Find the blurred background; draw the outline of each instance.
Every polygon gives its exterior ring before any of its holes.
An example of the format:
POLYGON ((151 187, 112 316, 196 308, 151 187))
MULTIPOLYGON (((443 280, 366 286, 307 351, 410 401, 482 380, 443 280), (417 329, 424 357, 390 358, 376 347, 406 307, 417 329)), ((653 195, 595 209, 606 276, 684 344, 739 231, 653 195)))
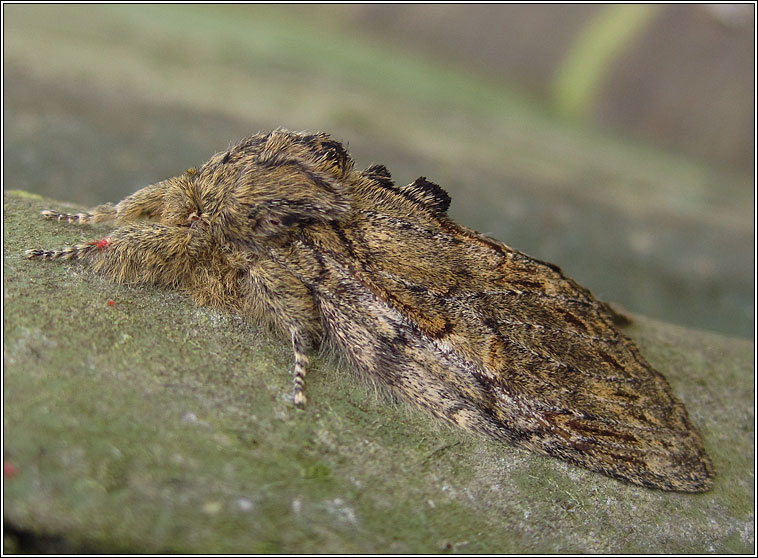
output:
POLYGON ((21 189, 89 206, 120 199, 144 185, 180 173, 247 135, 274 127, 327 132, 348 145, 358 167, 383 162, 401 185, 423 175, 445 187, 453 199, 450 213, 455 219, 531 255, 557 264, 600 297, 633 311, 682 325, 752 338, 754 321, 755 5, 304 5, 3 5, 3 10, 4 81, 3 125, 4 189, 21 189))

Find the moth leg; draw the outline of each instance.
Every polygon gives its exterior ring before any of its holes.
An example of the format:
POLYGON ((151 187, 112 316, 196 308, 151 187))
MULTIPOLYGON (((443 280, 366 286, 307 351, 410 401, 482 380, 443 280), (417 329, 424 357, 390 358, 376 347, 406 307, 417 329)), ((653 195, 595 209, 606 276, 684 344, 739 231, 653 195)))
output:
POLYGON ((166 188, 173 179, 169 179, 148 186, 137 191, 115 205, 109 203, 98 206, 86 212, 71 214, 50 210, 44 210, 40 213, 48 220, 66 221, 75 224, 85 224, 100 223, 112 221, 125 222, 133 221, 139 218, 155 219, 162 212, 166 188))
POLYGON ((322 327, 312 294, 305 284, 276 262, 264 257, 250 263, 246 270, 246 279, 243 283, 241 294, 242 304, 241 313, 248 315, 256 320, 267 324, 273 329, 291 340, 294 357, 293 402, 296 407, 303 408, 307 401, 305 390, 305 378, 309 361, 308 351, 322 339, 322 327))
POLYGON ((203 247, 201 237, 188 227, 167 226, 155 223, 133 223, 117 229, 105 238, 87 243, 55 250, 27 250, 26 255, 28 259, 43 260, 78 260, 97 273, 121 283, 150 283, 178 287, 183 285, 191 272, 193 261, 197 260, 203 247))
POLYGON ((304 391, 305 385, 305 378, 308 362, 308 358, 307 351, 308 347, 303 336, 296 329, 291 329, 291 335, 294 357, 293 403, 297 408, 304 408, 307 398, 304 391))
POLYGON ((88 253, 96 249, 96 245, 86 244, 71 246, 59 249, 50 250, 38 249, 30 249, 25 251, 27 259, 40 260, 56 260, 60 259, 69 260, 77 260, 84 257, 88 253))
POLYGON ((74 214, 65 213, 47 209, 40 212, 46 220, 68 221, 68 223, 79 224, 89 224, 98 222, 102 222, 114 219, 115 209, 113 205, 109 204, 104 204, 88 211, 74 214))

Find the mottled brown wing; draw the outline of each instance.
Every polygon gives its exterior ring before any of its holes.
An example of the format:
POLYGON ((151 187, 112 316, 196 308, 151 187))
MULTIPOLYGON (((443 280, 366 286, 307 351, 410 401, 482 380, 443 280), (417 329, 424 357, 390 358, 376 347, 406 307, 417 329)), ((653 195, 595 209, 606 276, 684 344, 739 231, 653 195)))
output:
POLYGON ((378 191, 350 222, 331 226, 334 241, 305 241, 299 244, 296 257, 308 259, 319 281, 312 287, 330 340, 365 372, 389 386, 395 393, 428 408, 446 420, 606 474, 646 486, 670 490, 703 491, 711 487, 713 471, 699 435, 664 377, 647 363, 631 340, 615 329, 611 312, 585 289, 563 276, 557 267, 533 259, 494 240, 457 225, 445 216, 446 203, 425 203, 445 200, 428 183, 414 184, 404 189, 378 191))

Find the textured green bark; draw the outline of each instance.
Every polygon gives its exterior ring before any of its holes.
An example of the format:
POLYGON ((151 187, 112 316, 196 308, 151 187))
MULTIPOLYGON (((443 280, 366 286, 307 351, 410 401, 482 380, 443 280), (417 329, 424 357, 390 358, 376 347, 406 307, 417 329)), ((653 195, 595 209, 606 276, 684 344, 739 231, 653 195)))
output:
POLYGON ((637 487, 443 425, 404 404, 394 404, 328 358, 316 359, 308 379, 309 405, 301 412, 289 404, 291 355, 289 345, 235 316, 197 307, 178 293, 111 284, 69 263, 28 262, 22 250, 101 238, 108 229, 90 230, 40 219, 41 208, 77 208, 21 192, 4 192, 4 429, 6 553, 22 550, 226 553, 565 552, 650 553, 752 552, 754 543, 753 343, 637 318, 629 331, 650 361, 666 375, 702 432, 718 474, 713 491, 697 495, 668 493, 637 487))

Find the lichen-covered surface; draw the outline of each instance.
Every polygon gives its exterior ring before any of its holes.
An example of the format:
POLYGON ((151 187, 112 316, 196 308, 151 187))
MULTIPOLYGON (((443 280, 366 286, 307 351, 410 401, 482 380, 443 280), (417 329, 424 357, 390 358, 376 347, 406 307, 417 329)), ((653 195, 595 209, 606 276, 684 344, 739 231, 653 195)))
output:
POLYGON ((289 344, 234 316, 196 307, 179 293, 115 285, 68 264, 29 262, 23 256, 24 248, 51 247, 98 238, 109 229, 88 230, 40 219, 39 211, 47 207, 80 209, 23 192, 4 192, 4 286, 4 551, 267 553, 556 552, 659 553, 754 552, 754 456, 753 343, 637 318, 629 331, 653 365, 663 371, 701 430, 718 474, 713 491, 697 495, 669 493, 637 487, 437 423, 425 414, 392 402, 326 356, 316 360, 308 380, 309 402, 305 411, 296 410, 285 398, 291 387, 291 351, 289 344))

